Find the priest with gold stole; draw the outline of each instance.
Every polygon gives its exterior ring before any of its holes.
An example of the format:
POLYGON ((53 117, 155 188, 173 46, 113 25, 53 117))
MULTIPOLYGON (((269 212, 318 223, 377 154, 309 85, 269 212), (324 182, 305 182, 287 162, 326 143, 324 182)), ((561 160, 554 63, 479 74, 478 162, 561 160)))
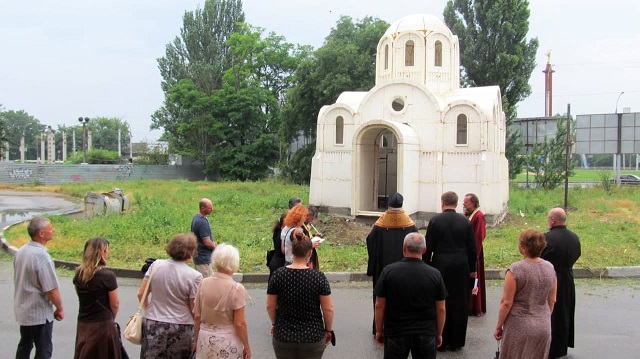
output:
MULTIPOLYGON (((409 233, 418 231, 413 221, 405 212, 402 208, 403 204, 403 196, 397 192, 391 194, 388 198, 388 208, 379 218, 373 226, 366 240, 368 256, 367 275, 373 277, 373 288, 375 288, 378 279, 384 267, 403 258, 403 243, 405 236, 409 233)), ((374 321, 373 333, 375 336, 375 323, 374 321)), ((375 295, 373 295, 374 306, 375 308, 375 295)))

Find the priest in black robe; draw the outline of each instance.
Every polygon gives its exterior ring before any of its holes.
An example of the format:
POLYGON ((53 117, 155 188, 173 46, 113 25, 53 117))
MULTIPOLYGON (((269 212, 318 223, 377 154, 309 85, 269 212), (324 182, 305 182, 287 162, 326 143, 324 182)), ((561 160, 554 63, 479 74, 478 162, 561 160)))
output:
POLYGON ((578 236, 566 228, 566 212, 561 208, 553 208, 549 213, 547 219, 547 226, 549 230, 545 235, 548 244, 540 256, 554 265, 557 278, 557 288, 556 301, 551 318, 551 325, 552 337, 549 358, 553 359, 567 355, 568 347, 574 348, 574 332, 575 304, 576 300, 574 279, 572 269, 581 254, 581 248, 578 236))
MULTIPOLYGON (((393 263, 403 258, 403 244, 405 236, 409 233, 418 231, 415 224, 402 208, 403 204, 403 196, 399 193, 392 193, 388 198, 388 208, 379 218, 375 223, 366 239, 368 256, 367 275, 373 277, 373 290, 384 267, 388 264, 393 263)), ((375 294, 373 294, 374 314, 375 316, 375 294)), ((375 336, 375 321, 373 327, 373 333, 375 336)))
POLYGON ((437 349, 440 351, 451 350, 456 351, 465 345, 468 319, 470 290, 469 283, 469 278, 476 278, 476 247, 474 233, 469 220, 463 215, 456 212, 458 197, 455 192, 445 192, 441 197, 441 206, 443 212, 431 218, 428 224, 426 236, 427 250, 423 257, 425 262, 439 270, 442 275, 448 294, 446 301, 446 316, 444 328, 442 345, 437 349))

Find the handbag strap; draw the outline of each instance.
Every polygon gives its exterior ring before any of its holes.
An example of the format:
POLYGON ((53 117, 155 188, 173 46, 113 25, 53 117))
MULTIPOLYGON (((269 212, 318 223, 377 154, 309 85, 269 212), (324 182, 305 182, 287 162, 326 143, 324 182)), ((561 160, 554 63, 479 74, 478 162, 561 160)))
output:
POLYGON ((138 309, 137 309, 136 313, 139 314, 141 313, 143 305, 146 301, 146 299, 151 281, 153 275, 158 266, 159 261, 155 261, 155 264, 152 269, 148 279, 145 288, 144 292, 140 300, 138 309))

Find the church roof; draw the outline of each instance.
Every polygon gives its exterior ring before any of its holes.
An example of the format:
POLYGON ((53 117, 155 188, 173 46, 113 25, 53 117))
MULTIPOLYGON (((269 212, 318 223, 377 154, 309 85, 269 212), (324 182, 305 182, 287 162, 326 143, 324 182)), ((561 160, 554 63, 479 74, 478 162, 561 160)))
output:
POLYGON ((403 32, 410 31, 420 31, 441 33, 449 36, 453 36, 450 30, 444 22, 434 15, 426 14, 414 14, 402 18, 396 21, 389 27, 385 33, 385 35, 392 35, 403 32))

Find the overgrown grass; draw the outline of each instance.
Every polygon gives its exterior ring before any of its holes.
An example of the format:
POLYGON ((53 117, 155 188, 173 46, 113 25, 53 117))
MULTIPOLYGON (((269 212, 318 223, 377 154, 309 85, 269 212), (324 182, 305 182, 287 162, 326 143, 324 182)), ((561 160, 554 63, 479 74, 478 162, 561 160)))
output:
MULTIPOLYGON (((614 175, 612 170, 601 170, 579 169, 573 169, 573 175, 569 177, 569 182, 595 182, 600 183, 602 180, 602 175, 605 174, 607 179, 611 179, 614 175)), ((515 181, 520 182, 526 182, 526 172, 523 172, 516 176, 515 181)), ((633 174, 640 175, 640 172, 631 170, 624 170, 620 172, 623 174, 633 174)), ((529 181, 534 183, 535 173, 529 171, 529 181)))
MULTIPOLYGON (((174 234, 189 231, 191 218, 197 211, 197 202, 204 196, 214 201, 214 212, 210 217, 212 228, 216 241, 230 243, 238 247, 241 253, 241 272, 266 272, 265 252, 272 247, 271 226, 285 208, 290 197, 297 196, 308 202, 308 187, 269 181, 249 183, 231 182, 204 182, 139 180, 128 182, 111 182, 72 184, 45 187, 47 191, 62 192, 83 198, 88 191, 105 192, 117 187, 123 189, 131 202, 130 210, 124 214, 89 219, 60 216, 52 217, 56 230, 55 240, 49 244, 49 251, 54 258, 79 261, 84 243, 90 237, 101 236, 111 240, 109 264, 116 267, 139 268, 146 257, 165 258, 164 246, 174 234)), ((640 188, 634 187, 612 188, 610 195, 601 187, 584 189, 572 188, 569 192, 569 227, 581 237, 582 255, 576 267, 596 267, 640 265, 640 188)), ((564 194, 562 189, 548 191, 512 187, 510 193, 509 214, 504 223, 488 230, 485 245, 486 267, 491 268, 504 268, 521 258, 516 246, 519 233, 528 228, 545 231, 547 213, 550 208, 563 204, 564 194)), ((366 267, 365 229, 354 233, 352 238, 333 236, 320 247, 321 268, 325 271, 364 271, 366 267)), ((25 226, 16 226, 4 234, 17 247, 28 241, 25 226)), ((330 233, 335 222, 321 214, 319 228, 323 232, 330 233)), ((25 187, 39 191, 42 187, 25 187)))

